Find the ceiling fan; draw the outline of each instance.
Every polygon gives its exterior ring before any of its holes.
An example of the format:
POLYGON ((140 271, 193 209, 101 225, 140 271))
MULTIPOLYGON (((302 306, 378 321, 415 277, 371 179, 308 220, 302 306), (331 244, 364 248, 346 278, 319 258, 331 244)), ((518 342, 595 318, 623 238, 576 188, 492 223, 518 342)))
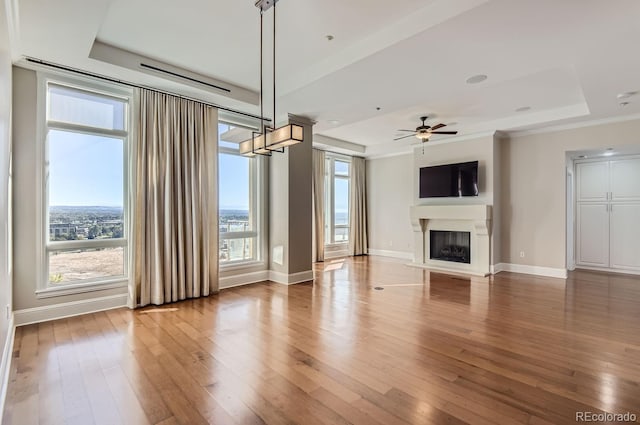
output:
POLYGON ((414 130, 401 129, 397 131, 411 132, 412 134, 393 139, 395 141, 414 136, 422 140, 422 142, 427 142, 432 134, 442 134, 453 135, 457 134, 457 131, 435 131, 447 125, 441 123, 436 125, 432 127, 425 124, 425 121, 429 118, 426 116, 419 118, 423 123, 414 130))

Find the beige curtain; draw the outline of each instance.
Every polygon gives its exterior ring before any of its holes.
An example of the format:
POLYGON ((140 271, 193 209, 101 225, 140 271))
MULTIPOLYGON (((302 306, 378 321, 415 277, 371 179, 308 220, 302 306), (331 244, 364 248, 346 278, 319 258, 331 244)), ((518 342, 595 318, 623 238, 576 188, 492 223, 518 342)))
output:
POLYGON ((349 248, 352 255, 362 255, 368 253, 367 220, 366 176, 365 158, 353 157, 351 164, 350 210, 349 248))
POLYGON ((314 241, 313 252, 313 262, 324 261, 324 225, 325 169, 325 152, 317 149, 313 149, 313 206, 314 220, 313 237, 314 241))
POLYGON ((217 110, 197 102, 142 89, 139 96, 138 141, 136 152, 136 179, 134 276, 136 288, 137 305, 161 304, 208 295, 218 290, 217 140, 217 110))

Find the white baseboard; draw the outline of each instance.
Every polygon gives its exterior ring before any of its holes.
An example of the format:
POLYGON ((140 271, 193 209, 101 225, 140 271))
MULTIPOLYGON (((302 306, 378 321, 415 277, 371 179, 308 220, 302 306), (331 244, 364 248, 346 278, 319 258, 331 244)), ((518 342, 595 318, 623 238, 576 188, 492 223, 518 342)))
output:
POLYGON ((314 280, 314 275, 313 270, 306 271, 292 274, 288 274, 271 270, 269 273, 269 280, 278 283, 282 284, 291 285, 295 284, 314 280))
POLYGON ((368 249, 368 255, 372 255, 388 257, 414 261, 414 253, 410 252, 394 251, 388 250, 368 249))
POLYGON ((20 326, 53 320, 101 311, 123 307, 127 307, 128 296, 125 292, 124 294, 120 294, 78 301, 56 304, 33 308, 18 310, 14 312, 15 326, 20 326))
POLYGON ((506 271, 502 268, 504 267, 504 263, 497 263, 499 264, 491 265, 490 268, 490 273, 492 274, 496 274, 502 271, 506 271))
POLYGON ((3 420, 3 414, 5 405, 10 374, 11 361, 12 357, 15 332, 14 315, 11 314, 8 325, 6 338, 0 366, 0 424, 3 420))
POLYGON ((597 271, 609 273, 613 273, 633 275, 640 275, 640 271, 632 270, 618 269, 608 268, 594 267, 588 266, 578 265, 577 264, 576 269, 582 270, 593 271, 597 271))
POLYGON ((219 289, 223 289, 241 286, 264 281, 269 280, 270 276, 269 269, 260 271, 229 276, 224 277, 220 278, 219 283, 219 289))
POLYGON ((500 263, 492 266, 494 274, 502 271, 520 273, 548 277, 567 279, 567 269, 564 269, 534 266, 506 263, 500 263))

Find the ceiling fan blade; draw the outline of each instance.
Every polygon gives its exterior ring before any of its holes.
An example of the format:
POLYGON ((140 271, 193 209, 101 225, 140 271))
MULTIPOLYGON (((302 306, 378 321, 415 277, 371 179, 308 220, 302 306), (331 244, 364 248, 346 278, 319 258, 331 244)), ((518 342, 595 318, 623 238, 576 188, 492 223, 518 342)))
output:
POLYGON ((410 137, 415 137, 415 134, 410 134, 412 135, 409 135, 393 139, 395 141, 410 137))
POLYGON ((434 134, 446 134, 453 135, 457 134, 457 131, 432 131, 429 133, 434 134))
POLYGON ((446 124, 441 123, 436 125, 432 127, 431 126, 431 130, 436 130, 438 129, 446 126, 446 124))
POLYGON ((411 132, 415 133, 415 129, 413 130, 401 129, 399 129, 395 131, 398 131, 411 132))

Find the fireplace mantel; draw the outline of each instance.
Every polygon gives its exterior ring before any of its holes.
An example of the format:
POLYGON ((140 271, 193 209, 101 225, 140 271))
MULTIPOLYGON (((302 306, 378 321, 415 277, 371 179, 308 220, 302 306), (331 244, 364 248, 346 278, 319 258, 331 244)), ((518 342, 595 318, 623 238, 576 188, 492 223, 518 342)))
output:
POLYGON ((422 205, 410 207, 410 213, 411 221, 414 232, 415 245, 414 261, 411 265, 437 270, 453 272, 462 272, 470 274, 485 276, 490 274, 490 257, 491 217, 492 211, 490 205, 422 205), (430 230, 466 231, 471 233, 471 264, 463 264, 429 259, 429 234, 430 230))

